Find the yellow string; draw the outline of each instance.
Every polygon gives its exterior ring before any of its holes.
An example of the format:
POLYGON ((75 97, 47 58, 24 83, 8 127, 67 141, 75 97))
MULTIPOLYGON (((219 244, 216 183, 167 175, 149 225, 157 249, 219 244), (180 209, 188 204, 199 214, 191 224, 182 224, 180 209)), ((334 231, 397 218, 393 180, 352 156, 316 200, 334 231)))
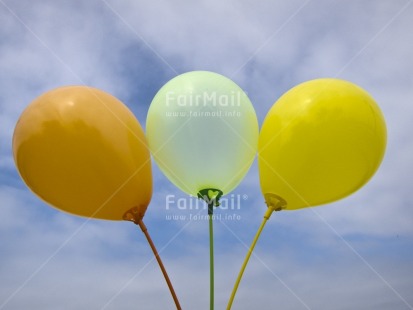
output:
POLYGON ((230 310, 236 294, 239 285, 242 277, 247 265, 253 251, 257 242, 266 223, 269 218, 274 210, 273 208, 269 207, 266 212, 264 216, 263 220, 259 228, 249 249, 244 261, 233 288, 228 304, 226 310, 230 310))

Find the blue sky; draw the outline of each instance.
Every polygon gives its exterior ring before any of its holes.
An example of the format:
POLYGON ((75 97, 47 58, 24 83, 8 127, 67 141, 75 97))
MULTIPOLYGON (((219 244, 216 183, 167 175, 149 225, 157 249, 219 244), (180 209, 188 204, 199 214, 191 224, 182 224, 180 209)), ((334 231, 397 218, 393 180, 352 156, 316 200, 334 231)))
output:
MULTIPOLYGON (((47 90, 64 85, 83 84, 100 88, 118 97, 132 110, 143 127, 150 103, 157 90, 170 79, 181 73, 194 70, 210 70, 231 78, 247 92, 256 110, 260 125, 269 109, 282 93, 301 82, 322 77, 336 77, 352 81, 367 90, 376 100, 384 112, 388 128, 388 148, 382 165, 372 180, 353 196, 327 206, 275 214, 267 224, 244 276, 232 309, 413 309, 413 223, 412 198, 413 144, 411 140, 413 108, 413 18, 413 0, 343 1, 300 0, 286 1, 132 1, 128 0, 54 1, 0 1, 0 309, 174 309, 173 302, 142 233, 131 223, 89 220, 62 213, 44 204, 27 189, 18 176, 12 158, 11 143, 14 126, 21 112, 35 98, 47 90)), ((188 198, 167 180, 153 162, 154 196, 144 219, 164 260, 184 309, 208 309, 209 276, 207 221, 168 220, 167 215, 192 215, 200 210, 166 209, 166 195, 188 198)), ((260 193, 256 161, 245 178, 233 194, 242 197, 239 210, 216 210, 221 215, 236 213, 240 219, 215 221, 216 268, 216 309, 224 309, 245 254, 266 208, 260 193)))

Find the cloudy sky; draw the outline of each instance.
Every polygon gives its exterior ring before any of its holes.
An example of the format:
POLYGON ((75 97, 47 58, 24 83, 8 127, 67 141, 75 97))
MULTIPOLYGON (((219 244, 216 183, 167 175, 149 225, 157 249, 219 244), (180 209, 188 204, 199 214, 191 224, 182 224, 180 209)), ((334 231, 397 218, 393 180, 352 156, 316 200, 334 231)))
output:
MULTIPOLYGON (((17 174, 12 157, 11 144, 14 126, 21 112, 35 98, 46 91, 64 85, 89 85, 105 90, 122 100, 134 113, 143 127, 151 100, 160 87, 178 74, 194 70, 210 70, 231 78, 249 94, 261 125, 267 112, 281 94, 299 83, 319 77, 336 77, 354 82, 372 94, 384 112, 388 128, 388 148, 382 165, 372 180, 353 196, 327 206, 277 213, 268 222, 244 276, 232 309, 413 309, 413 199, 411 193, 413 181, 413 144, 410 136, 413 131, 413 0, 328 1, 324 0, 205 1, 53 0, 0 0, 0 310, 31 309, 174 309, 173 303, 157 265, 143 235, 135 225, 124 222, 89 220, 62 213, 44 204, 28 190, 17 174)), ((200 210, 181 210, 172 206, 166 209, 166 196, 189 199, 171 184, 153 163, 154 195, 145 220, 164 261, 184 309, 208 309, 209 295, 208 226, 206 221, 188 219, 200 210), (184 219, 170 220, 170 215, 185 215, 184 219)), ((260 193, 256 161, 244 180, 229 198, 240 201, 238 210, 216 210, 217 214, 237 214, 236 220, 223 219, 215 222, 216 266, 216 309, 224 309, 240 266, 266 207, 260 193)))

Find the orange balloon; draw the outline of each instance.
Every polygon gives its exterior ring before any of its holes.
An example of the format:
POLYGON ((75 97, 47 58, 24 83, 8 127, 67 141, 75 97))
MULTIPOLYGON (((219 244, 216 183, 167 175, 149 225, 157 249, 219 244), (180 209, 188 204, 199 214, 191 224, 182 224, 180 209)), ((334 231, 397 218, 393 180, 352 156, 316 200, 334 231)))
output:
POLYGON ((15 163, 22 178, 30 189, 46 202, 63 211, 84 217, 113 220, 139 219, 143 217, 152 196, 152 180, 150 156, 145 136, 141 126, 130 110, 121 102, 113 96, 95 88, 83 86, 69 86, 52 90, 35 99, 23 112, 15 128, 13 139, 13 150, 15 163))

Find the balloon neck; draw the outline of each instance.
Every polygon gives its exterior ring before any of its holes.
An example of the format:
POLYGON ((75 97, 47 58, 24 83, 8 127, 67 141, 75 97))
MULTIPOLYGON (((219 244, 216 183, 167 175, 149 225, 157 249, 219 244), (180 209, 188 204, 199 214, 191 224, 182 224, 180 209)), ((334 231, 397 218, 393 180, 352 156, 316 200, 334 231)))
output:
POLYGON ((138 207, 134 207, 125 212, 126 213, 122 216, 124 220, 133 222, 136 224, 142 219, 144 215, 143 213, 139 211, 138 207))
POLYGON ((213 214, 213 209, 214 205, 216 207, 220 205, 219 200, 222 197, 223 193, 221 190, 213 188, 207 188, 199 191, 197 195, 199 199, 203 200, 207 203, 208 207, 208 214, 211 215, 213 214))
POLYGON ((264 194, 265 202, 268 208, 264 216, 267 219, 269 219, 272 213, 276 211, 280 211, 286 207, 287 203, 283 198, 275 194, 271 193, 266 193, 264 194))

